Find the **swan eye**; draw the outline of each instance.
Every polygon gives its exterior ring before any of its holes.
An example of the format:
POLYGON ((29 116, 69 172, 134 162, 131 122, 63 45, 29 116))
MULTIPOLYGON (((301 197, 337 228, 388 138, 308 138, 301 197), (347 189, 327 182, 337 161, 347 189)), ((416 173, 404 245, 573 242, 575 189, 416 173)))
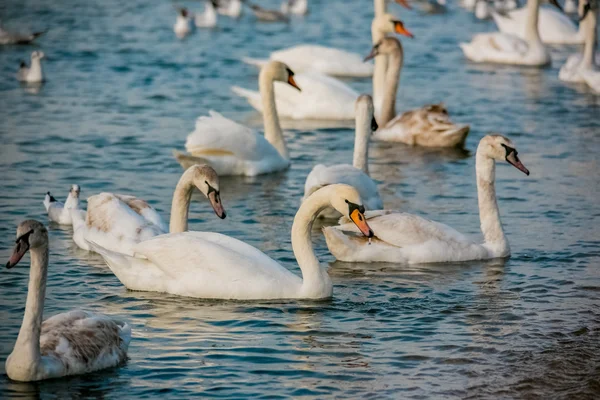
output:
POLYGON ((15 242, 16 243, 20 246, 23 242, 29 245, 29 236, 35 231, 32 229, 17 238, 15 242))

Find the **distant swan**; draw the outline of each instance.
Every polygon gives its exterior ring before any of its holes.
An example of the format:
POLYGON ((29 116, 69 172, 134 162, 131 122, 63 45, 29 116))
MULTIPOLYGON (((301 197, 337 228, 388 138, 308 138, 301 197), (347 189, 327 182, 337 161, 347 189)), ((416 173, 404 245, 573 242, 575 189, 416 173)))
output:
MULTIPOLYGON (((551 63, 550 53, 540 38, 538 27, 539 4, 541 0, 528 0, 526 8, 527 12, 525 21, 523 22, 524 38, 521 38, 512 34, 501 32, 482 33, 474 35, 471 42, 459 44, 464 54, 469 60, 476 62, 481 62, 505 64, 536 66, 545 66, 551 63)), ((556 3, 556 0, 549 1, 556 3)))
POLYGON ((393 37, 386 37, 373 47, 371 53, 365 58, 382 57, 388 57, 386 84, 379 123, 380 127, 373 135, 374 140, 401 142, 406 144, 430 147, 459 147, 463 146, 470 129, 469 125, 458 125, 451 122, 447 110, 443 104, 426 105, 418 109, 408 111, 396 116, 396 99, 401 70, 403 65, 403 50, 400 41, 393 37))
MULTIPOLYGON (((370 95, 361 95, 356 102, 356 125, 353 164, 339 164, 328 166, 321 164, 316 165, 306 177, 303 202, 313 193, 322 187, 333 184, 340 183, 351 185, 358 191, 367 209, 383 209, 383 203, 378 193, 377 184, 369 177, 368 162, 368 153, 369 139, 373 130, 377 130, 377 124, 373 115, 373 102, 370 95)), ((326 218, 340 218, 340 213, 329 207, 318 216, 326 218)))
POLYGON ((354 234, 352 226, 342 218, 339 226, 324 228, 324 233, 329 250, 338 260, 352 262, 432 263, 437 262, 453 262, 506 257, 510 255, 510 248, 501 224, 495 190, 495 161, 506 161, 527 175, 530 173, 517 157, 517 151, 510 140, 500 135, 488 135, 481 140, 477 150, 476 159, 477 185, 481 226, 484 237, 484 244, 477 243, 450 227, 412 214, 389 211, 375 211, 367 214, 367 220, 375 234, 372 243, 354 234))
POLYGON ((44 201, 44 205, 50 220, 62 225, 72 225, 71 213, 70 209, 80 210, 83 218, 85 215, 85 211, 79 209, 79 204, 80 186, 75 184, 71 188, 64 204, 58 201, 52 196, 50 192, 47 192, 44 201))
POLYGON ((190 297, 247 300, 272 299, 320 299, 332 297, 332 282, 325 268, 321 267, 315 255, 311 239, 313 221, 322 210, 331 206, 354 222, 364 235, 371 236, 371 231, 363 216, 364 210, 359 194, 355 189, 347 185, 336 184, 327 186, 313 193, 299 208, 292 227, 292 247, 303 277, 298 276, 254 247, 231 237, 216 233, 204 232, 187 232, 160 236, 135 245, 133 257, 101 249, 97 249, 112 271, 126 287, 132 290, 163 292, 190 297))
POLYGON ((46 31, 40 31, 29 34, 23 34, 19 33, 9 32, 0 27, 0 45, 9 45, 16 44, 20 45, 25 44, 29 44, 38 37, 44 34, 46 31))
MULTIPOLYGON (((579 44, 584 42, 585 36, 580 26, 579 28, 568 16, 561 12, 560 7, 557 2, 549 1, 559 10, 545 7, 540 7, 537 25, 541 42, 549 44, 579 44)), ((493 13, 493 17, 496 24, 501 32, 507 34, 514 35, 522 39, 526 39, 529 5, 506 13, 493 13)))
POLYGON ((219 2, 219 6, 217 10, 218 13, 232 18, 239 18, 242 14, 243 9, 242 4, 242 0, 227 0, 224 5, 222 5, 223 1, 221 0, 219 2))
POLYGON ((178 14, 176 20, 176 22, 173 27, 174 32, 178 38, 182 39, 186 36, 191 32, 190 21, 190 14, 186 8, 177 8, 178 14))
POLYGON ((31 83, 36 83, 44 81, 44 77, 41 63, 41 59, 45 57, 45 54, 41 51, 33 51, 31 55, 31 64, 29 68, 24 61, 21 61, 17 75, 17 80, 22 82, 31 83))
POLYGON ((296 91, 300 91, 300 87, 296 84, 293 72, 283 63, 273 61, 266 64, 262 69, 259 77, 260 101, 263 108, 264 136, 213 111, 209 111, 209 116, 200 116, 196 122, 195 131, 189 134, 185 146, 189 154, 174 151, 175 157, 184 168, 191 164, 198 163, 207 163, 214 167, 219 175, 241 175, 252 176, 274 172, 286 169, 290 166, 290 159, 280 123, 273 85, 275 81, 284 82, 296 91))
POLYGON ((583 53, 570 55, 565 64, 561 68, 559 74, 560 79, 567 82, 574 82, 585 83, 591 87, 595 92, 600 92, 600 67, 598 64, 600 61, 598 55, 595 50, 597 39, 598 2, 594 0, 581 0, 581 27, 586 37, 584 46, 583 53))
POLYGON ((73 239, 78 246, 85 250, 91 250, 87 241, 92 241, 105 248, 123 253, 130 254, 132 246, 139 242, 167 232, 173 233, 186 231, 188 227, 188 215, 192 192, 195 187, 207 197, 218 217, 224 219, 226 215, 220 197, 218 176, 212 168, 206 165, 193 165, 183 173, 174 191, 171 212, 170 224, 168 229, 161 217, 146 201, 133 196, 109 193, 103 193, 89 197, 88 202, 87 215, 85 220, 77 213, 71 211, 74 232, 73 239))
POLYGON ((15 249, 5 267, 14 268, 29 249, 31 256, 29 284, 24 316, 17 340, 11 354, 7 358, 5 367, 7 375, 12 380, 26 382, 87 373, 116 366, 126 361, 128 347, 131 340, 131 328, 129 324, 105 315, 82 311, 73 311, 55 315, 42 322, 48 269, 48 234, 46 229, 39 221, 27 220, 18 225, 15 249))
POLYGON ((217 13, 216 9, 218 6, 217 0, 205 0, 205 5, 204 12, 200 14, 194 14, 194 23, 196 27, 201 28, 213 28, 217 26, 217 13))

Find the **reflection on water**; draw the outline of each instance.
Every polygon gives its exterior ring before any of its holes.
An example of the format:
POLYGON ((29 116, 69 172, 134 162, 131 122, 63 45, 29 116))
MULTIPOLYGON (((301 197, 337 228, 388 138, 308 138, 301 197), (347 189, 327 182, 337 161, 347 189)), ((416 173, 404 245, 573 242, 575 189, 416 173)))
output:
MULTIPOLYGON (((457 45, 476 32, 494 29, 491 22, 480 23, 451 3, 449 14, 427 17, 393 7, 417 38, 403 41, 406 58, 398 98, 399 111, 443 100, 458 122, 472 124, 466 151, 423 149, 378 141, 370 147, 370 168, 387 208, 415 213, 449 225, 474 238, 481 238, 477 205, 474 155, 479 138, 492 131, 510 135, 531 175, 526 177, 507 165, 497 165, 497 200, 513 253, 511 259, 440 265, 357 264, 336 262, 328 253, 318 220, 313 228, 315 251, 334 281, 334 298, 328 301, 240 302, 209 301, 125 290, 98 255, 83 252, 71 241, 72 229, 49 224, 51 247, 46 316, 78 307, 126 318, 135 330, 128 363, 121 368, 79 377, 29 384, 14 383, 0 376, 1 398, 153 398, 230 397, 347 398, 370 397, 435 398, 537 397, 594 398, 599 397, 600 333, 600 233, 597 222, 600 182, 597 155, 600 151, 600 97, 576 85, 565 85, 557 79, 558 69, 573 48, 553 47, 553 67, 539 70, 467 63, 457 45)), ((199 31, 181 42, 173 36, 174 11, 170 2, 9 2, 0 3, 0 13, 7 28, 43 23, 50 29, 36 47, 7 46, 0 51, 0 176, 0 261, 9 258, 17 222, 28 217, 45 221, 42 202, 46 190, 62 200, 73 182, 81 185, 83 198, 104 191, 134 194, 149 201, 167 220, 174 187, 182 171, 171 155, 171 148, 181 149, 197 117, 213 109, 262 131, 262 119, 245 101, 230 92, 230 85, 256 88, 257 70, 238 61, 242 56, 263 57, 270 51, 300 43, 320 43, 367 54, 369 50, 371 9, 362 2, 335 0, 311 2, 312 14, 289 24, 256 24, 250 14, 237 21, 221 18, 218 31, 199 31), (21 86, 14 78, 19 61, 38 47, 48 55, 43 67, 48 80, 40 87, 21 86)), ((291 249, 290 228, 303 192, 305 177, 315 164, 349 163, 352 159, 354 122, 282 121, 292 160, 291 170, 258 178, 228 177, 221 180, 222 199, 229 215, 224 221, 216 218, 204 195, 194 194, 190 212, 190 229, 225 233, 253 244, 300 275, 291 249)), ((20 267, 0 273, 0 364, 10 352, 22 320, 28 275, 27 260, 20 267)), ((371 90, 369 79, 344 81, 360 93, 371 90)), ((279 7, 279 1, 265 0, 265 6, 279 7)), ((200 4, 182 2, 194 10, 200 4)))

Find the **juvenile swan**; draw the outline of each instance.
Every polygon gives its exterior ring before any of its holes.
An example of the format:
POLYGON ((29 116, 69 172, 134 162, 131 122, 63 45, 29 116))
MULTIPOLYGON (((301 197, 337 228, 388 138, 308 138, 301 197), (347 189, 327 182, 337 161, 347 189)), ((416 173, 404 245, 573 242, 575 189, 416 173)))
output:
POLYGON ((375 237, 370 245, 365 239, 355 235, 353 227, 342 218, 340 226, 323 228, 329 250, 338 260, 353 262, 431 263, 438 262, 453 262, 506 257, 510 255, 510 248, 501 224, 495 191, 495 161, 506 161, 527 175, 530 173, 517 157, 517 151, 513 143, 502 135, 488 135, 481 140, 477 150, 476 161, 477 184, 481 227, 484 237, 484 244, 475 242, 448 226, 412 214, 389 211, 376 211, 367 215, 367 219, 374 232, 375 237))
POLYGON ((42 322, 47 279, 48 259, 48 234, 46 229, 39 221, 27 220, 18 225, 16 245, 6 267, 10 269, 18 263, 28 250, 31 254, 30 278, 23 322, 14 348, 6 361, 6 372, 10 379, 18 381, 34 381, 65 376, 82 374, 116 366, 126 361, 128 348, 131 338, 131 328, 127 323, 108 316, 78 310, 56 315, 42 322))
POLYGON ((163 292, 190 297, 249 300, 254 299, 281 299, 302 298, 319 299, 332 297, 332 283, 325 269, 321 267, 315 255, 311 240, 311 230, 314 219, 326 207, 332 207, 355 223, 359 231, 370 237, 372 233, 364 218, 364 208, 358 192, 350 186, 338 184, 324 187, 315 192, 302 204, 295 217, 292 229, 292 245, 295 257, 302 272, 301 278, 254 247, 231 237, 216 233, 204 232, 191 232, 163 235, 135 245, 133 257, 101 249, 97 249, 112 271, 127 288, 137 290, 163 292))
POLYGON ((132 254, 132 245, 169 231, 173 233, 186 231, 188 227, 188 215, 192 192, 195 187, 207 197, 218 217, 222 219, 226 216, 220 197, 218 176, 210 166, 204 165, 194 165, 183 173, 174 191, 171 212, 170 225, 168 229, 161 217, 146 201, 133 196, 109 193, 102 193, 88 198, 88 209, 85 221, 78 213, 72 211, 74 234, 73 239, 78 246, 85 250, 91 250, 88 242, 92 241, 98 246, 123 253, 132 254))
POLYGON ((85 211, 79 209, 79 201, 80 189, 79 185, 72 185, 66 200, 64 204, 58 201, 52 196, 50 192, 47 192, 43 203, 46 209, 49 219, 61 225, 72 225, 71 213, 70 209, 79 210, 83 217, 85 215, 85 211))

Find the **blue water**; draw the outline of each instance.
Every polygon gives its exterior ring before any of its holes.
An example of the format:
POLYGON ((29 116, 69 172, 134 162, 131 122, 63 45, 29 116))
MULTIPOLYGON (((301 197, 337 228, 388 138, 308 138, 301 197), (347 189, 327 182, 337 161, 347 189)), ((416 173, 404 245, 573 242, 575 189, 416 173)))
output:
MULTIPOLYGON (((406 58, 398 101, 401 110, 443 100, 456 121, 473 124, 465 152, 426 150, 376 142, 371 149, 371 175, 378 180, 386 208, 406 210, 444 222, 469 235, 480 237, 473 156, 479 139, 488 132, 504 133, 516 143, 521 160, 532 171, 529 177, 504 164, 497 168, 497 189, 503 222, 514 254, 510 259, 445 265, 347 264, 333 261, 317 226, 313 232, 316 253, 327 264, 335 286, 331 301, 251 302, 205 301, 161 294, 126 291, 99 256, 80 251, 71 240, 72 231, 49 223, 52 248, 45 316, 79 307, 126 318, 135 329, 128 362, 124 367, 86 376, 29 384, 10 382, 4 373, 0 378, 0 398, 189 398, 193 396, 231 398, 600 398, 600 245, 599 210, 600 97, 580 85, 565 85, 557 79, 558 69, 574 48, 554 47, 552 68, 538 69, 476 65, 466 62, 457 44, 476 32, 494 30, 493 23, 478 21, 453 3, 448 14, 431 16, 390 6, 417 37, 403 40, 406 58)), ((103 191, 131 193, 147 200, 167 218, 172 192, 181 170, 170 154, 173 148, 181 149, 196 117, 213 108, 234 119, 260 127, 260 117, 228 88, 233 85, 256 88, 257 70, 238 61, 243 56, 263 57, 270 51, 308 41, 368 54, 370 47, 371 1, 313 0, 311 15, 288 24, 258 24, 248 12, 239 22, 222 18, 218 31, 199 31, 181 42, 173 35, 174 3, 133 0, 50 1, 10 0, 0 3, 0 16, 8 29, 50 29, 33 47, 0 47, 0 260, 9 259, 17 223, 28 217, 47 221, 42 203, 46 190, 64 198, 71 183, 82 185, 82 198, 103 191), (21 87, 14 78, 19 59, 27 59, 34 48, 44 50, 47 81, 41 88, 21 87)), ((245 240, 298 273, 288 234, 303 191, 305 177, 314 164, 352 161, 353 128, 295 124, 286 133, 293 163, 288 172, 254 178, 221 178, 222 195, 228 218, 217 220, 206 201, 197 194, 192 205, 190 229, 216 231, 245 240)), ((17 269, 0 271, 0 367, 14 345, 23 313, 28 277, 27 259, 17 269)), ((370 91, 370 80, 347 82, 358 91, 370 91)), ((199 10, 199 2, 180 3, 199 10)))

